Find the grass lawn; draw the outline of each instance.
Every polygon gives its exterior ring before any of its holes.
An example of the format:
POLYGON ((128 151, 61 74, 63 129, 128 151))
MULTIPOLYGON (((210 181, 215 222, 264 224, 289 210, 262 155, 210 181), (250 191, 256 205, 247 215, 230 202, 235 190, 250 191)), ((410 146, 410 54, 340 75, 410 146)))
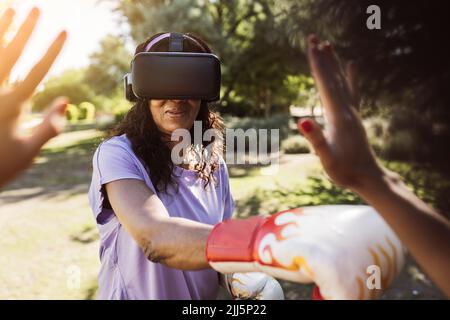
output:
POLYGON ((0 259, 0 299, 88 299, 93 297, 97 286, 96 279, 99 266, 98 253, 98 239, 97 232, 88 203, 87 192, 91 174, 91 157, 96 144, 100 141, 100 133, 93 129, 64 133, 46 146, 40 156, 36 160, 36 164, 26 173, 0 193, 0 246, 3 250, 0 259))
MULTIPOLYGON (((0 192, 0 247, 2 251, 0 258, 0 299, 91 299, 95 297, 97 286, 97 274, 99 269, 97 229, 88 204, 87 193, 91 176, 91 161, 94 150, 102 138, 102 133, 88 126, 80 126, 59 136, 46 145, 34 165, 22 176, 0 192)), ((258 189, 276 192, 280 189, 288 189, 296 186, 301 189, 308 187, 309 181, 307 177, 312 173, 320 173, 320 165, 314 155, 287 155, 280 157, 279 169, 269 174, 269 168, 229 166, 231 188, 236 202, 242 203, 258 189)), ((441 298, 440 294, 411 260, 404 272, 385 298, 441 298)), ((287 299, 308 299, 310 295, 310 287, 282 281, 287 299)), ((270 208, 261 205, 256 212, 265 213, 270 208)))

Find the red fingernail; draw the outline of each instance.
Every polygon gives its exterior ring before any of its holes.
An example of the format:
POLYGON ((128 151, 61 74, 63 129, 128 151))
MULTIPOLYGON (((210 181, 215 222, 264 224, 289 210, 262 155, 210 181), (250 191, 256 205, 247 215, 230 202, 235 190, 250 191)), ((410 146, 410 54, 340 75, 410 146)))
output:
POLYGON ((315 44, 319 44, 317 43, 319 42, 317 36, 315 34, 311 34, 311 36, 310 34, 308 38, 309 40, 309 41, 315 44))
POLYGON ((304 121, 300 122, 300 125, 303 132, 308 133, 312 131, 313 129, 313 127, 311 121, 307 120, 302 120, 304 121))
POLYGON ((328 41, 326 41, 323 46, 324 50, 330 53, 332 52, 332 47, 330 42, 328 41))

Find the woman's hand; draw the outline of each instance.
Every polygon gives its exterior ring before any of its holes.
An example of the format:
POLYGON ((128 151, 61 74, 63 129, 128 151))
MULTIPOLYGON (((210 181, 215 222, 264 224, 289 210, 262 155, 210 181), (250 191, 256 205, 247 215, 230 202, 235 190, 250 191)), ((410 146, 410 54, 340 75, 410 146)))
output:
POLYGON ((305 120, 299 123, 300 129, 312 144, 326 172, 335 183, 350 188, 357 193, 380 213, 416 260, 446 295, 450 298, 450 283, 448 279, 448 270, 450 270, 450 222, 440 215, 409 191, 396 174, 378 165, 367 141, 366 135, 357 111, 359 103, 356 88, 354 67, 347 68, 346 77, 342 72, 329 42, 320 45, 316 37, 312 36, 308 39, 309 43, 308 55, 311 68, 324 108, 327 121, 328 132, 324 134, 319 126, 311 120, 305 120))
POLYGON ((357 111, 359 107, 359 98, 357 90, 355 67, 352 63, 348 65, 344 74, 329 43, 320 43, 315 36, 310 36, 308 40, 308 57, 313 76, 315 80, 325 112, 328 130, 325 134, 318 124, 311 119, 299 121, 299 128, 312 145, 328 175, 336 184, 354 189, 358 189, 365 184, 367 180, 381 175, 382 170, 378 165, 368 143, 362 123, 357 111))
MULTIPOLYGON (((11 180, 20 172, 29 166, 43 144, 56 135, 63 129, 65 119, 64 115, 67 104, 66 98, 57 98, 49 108, 42 123, 35 128, 30 136, 20 136, 18 132, 18 120, 25 102, 32 94, 37 86, 47 73, 60 51, 66 39, 66 32, 64 31, 59 34, 40 61, 36 64, 24 80, 11 88, 0 86, 0 187, 11 180)), ((15 13, 12 9, 7 9, 0 19, 0 84, 3 84, 20 56, 36 24, 40 11, 35 7, 30 13, 10 43, 5 45, 3 39, 15 13)))

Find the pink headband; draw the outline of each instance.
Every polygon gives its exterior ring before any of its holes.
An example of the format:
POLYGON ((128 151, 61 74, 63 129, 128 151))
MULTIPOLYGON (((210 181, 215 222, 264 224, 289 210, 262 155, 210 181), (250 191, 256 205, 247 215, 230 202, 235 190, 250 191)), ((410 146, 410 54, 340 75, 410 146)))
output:
MULTIPOLYGON (((161 40, 166 38, 170 37, 170 33, 165 33, 158 36, 149 42, 145 48, 145 52, 148 52, 154 44, 155 44, 161 40)), ((204 51, 205 51, 203 47, 198 41, 191 37, 187 35, 183 34, 183 37, 187 38, 191 40, 199 46, 204 51)))

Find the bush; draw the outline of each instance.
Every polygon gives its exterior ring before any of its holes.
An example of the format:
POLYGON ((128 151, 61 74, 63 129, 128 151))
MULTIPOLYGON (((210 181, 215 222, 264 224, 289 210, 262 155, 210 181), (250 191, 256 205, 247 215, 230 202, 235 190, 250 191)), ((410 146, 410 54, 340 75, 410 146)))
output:
POLYGON ((229 117, 251 117, 256 115, 256 108, 250 103, 245 100, 241 100, 243 101, 234 101, 230 103, 228 102, 222 101, 222 103, 216 105, 216 110, 220 112, 221 114, 226 115, 229 117))
POLYGON ((79 120, 87 120, 91 121, 95 120, 95 113, 96 109, 94 105, 92 103, 88 102, 83 102, 79 105, 78 109, 79 113, 79 120))
POLYGON ((387 136, 383 146, 381 155, 384 158, 392 160, 411 160, 414 154, 415 144, 415 139, 412 133, 408 130, 399 130, 387 136))
POLYGON ((289 132, 288 123, 289 125, 290 115, 280 114, 279 115, 275 115, 268 118, 244 117, 238 117, 224 116, 224 120, 227 128, 231 128, 235 129, 237 128, 241 128, 245 130, 250 128, 259 129, 280 129, 280 138, 282 135, 285 139, 289 132))
POLYGON ((124 97, 123 91, 122 89, 116 91, 113 95, 109 96, 101 96, 98 100, 102 110, 108 113, 113 115, 114 117, 113 123, 116 123, 120 121, 130 109, 132 107, 132 103, 130 102, 124 97))
POLYGON ((79 111, 76 105, 72 104, 68 104, 66 111, 66 117, 68 121, 73 122, 77 122, 79 119, 79 111))
POLYGON ((368 141, 371 146, 377 155, 380 156, 383 154, 384 145, 386 141, 387 137, 387 131, 388 121, 384 119, 377 117, 373 117, 364 120, 363 122, 366 132, 368 141))
POLYGON ((450 199, 448 195, 450 192, 450 180, 441 172, 434 167, 430 165, 419 163, 412 163, 396 161, 388 161, 384 160, 382 162, 384 166, 400 175, 406 184, 417 196, 440 212, 450 220, 450 199))
POLYGON ((86 84, 83 78, 84 76, 84 72, 83 68, 78 70, 69 70, 65 71, 60 75, 52 77, 44 84, 43 89, 38 92, 32 97, 33 111, 43 111, 50 105, 55 98, 62 96, 67 97, 71 103, 78 104, 84 101, 90 101, 95 102, 95 95, 91 88, 86 84))
POLYGON ((294 154, 309 153, 310 149, 308 141, 303 137, 299 135, 295 135, 288 138, 284 141, 283 141, 281 149, 284 153, 289 154, 294 154))
POLYGON ((125 99, 118 99, 114 100, 114 104, 115 103, 112 109, 114 114, 115 122, 117 123, 121 121, 125 116, 127 114, 131 107, 131 103, 125 99))
MULTIPOLYGON (((255 129, 257 138, 259 143, 259 129, 264 129, 268 130, 267 135, 267 149, 270 153, 271 139, 271 134, 270 129, 279 129, 279 138, 280 142, 287 138, 289 134, 290 129, 289 125, 290 115, 276 115, 269 118, 256 118, 248 117, 240 118, 236 117, 224 116, 224 120, 225 126, 229 129, 241 129, 246 132, 249 129, 255 129)), ((237 139, 235 139, 235 150, 237 146, 237 139)), ((246 151, 248 151, 248 143, 246 143, 246 151)))

